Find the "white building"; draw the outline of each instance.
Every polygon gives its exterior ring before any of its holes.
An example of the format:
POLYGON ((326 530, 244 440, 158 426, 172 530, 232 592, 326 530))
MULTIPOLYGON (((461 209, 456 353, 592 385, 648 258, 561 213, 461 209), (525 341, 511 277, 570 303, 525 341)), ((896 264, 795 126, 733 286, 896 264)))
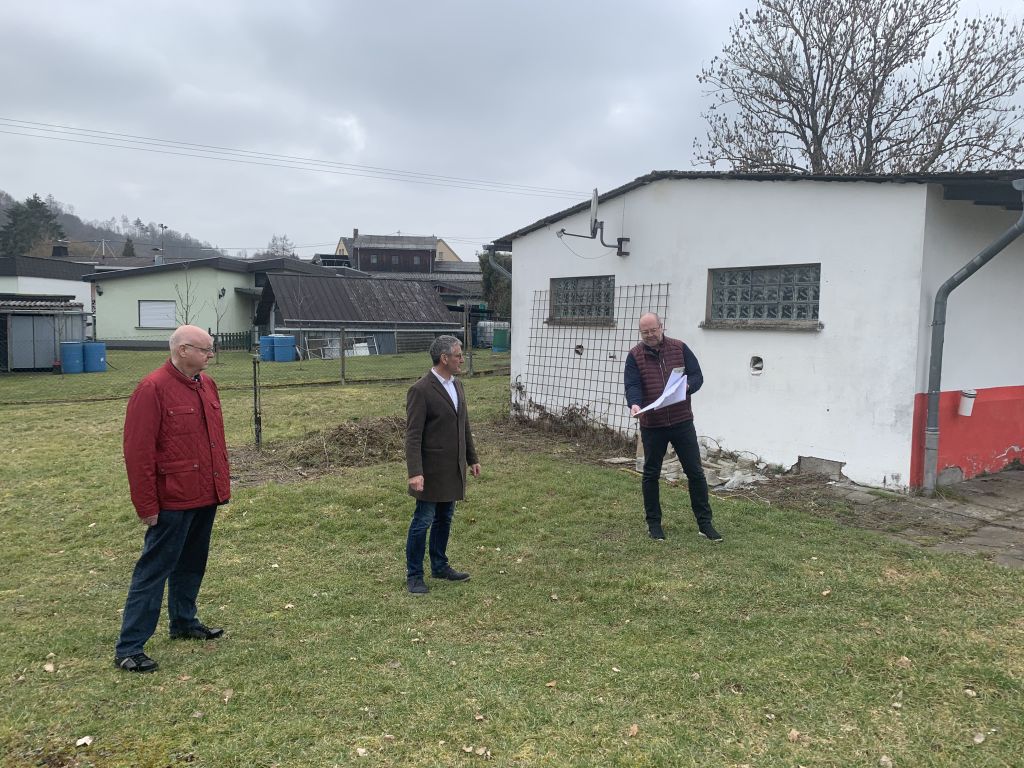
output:
MULTIPOLYGON (((514 252, 512 374, 518 406, 528 411, 574 412, 621 431, 632 432, 622 390, 622 368, 642 312, 653 309, 663 316, 667 334, 683 340, 698 356, 706 382, 693 399, 696 429, 729 450, 754 452, 767 462, 791 466, 803 455, 839 462, 848 478, 868 484, 901 488, 921 486, 933 300, 940 285, 1018 222, 1022 196, 1010 184, 1024 172, 886 177, 827 177, 669 172, 654 172, 601 196, 596 215, 604 227, 596 239, 572 235, 590 235, 591 206, 585 203, 545 218, 494 242, 495 248, 514 252), (617 237, 628 238, 623 255, 617 255, 617 237)), ((939 470, 945 480, 994 471, 1024 456, 1024 358, 1019 332, 1024 325, 1024 240, 1016 240, 951 294, 948 307, 939 411, 939 470), (958 415, 961 389, 977 391, 971 416, 958 415)))

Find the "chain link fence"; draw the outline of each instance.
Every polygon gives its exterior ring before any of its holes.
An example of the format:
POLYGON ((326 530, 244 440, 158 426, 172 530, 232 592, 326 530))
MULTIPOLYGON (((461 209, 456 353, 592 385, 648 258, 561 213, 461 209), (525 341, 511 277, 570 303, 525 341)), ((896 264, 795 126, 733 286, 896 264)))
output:
MULTIPOLYGON (((215 335, 216 354, 207 369, 222 391, 289 386, 360 383, 364 382, 413 380, 424 374, 431 364, 427 349, 438 333, 415 331, 371 331, 345 328, 289 333, 254 338, 250 333, 215 335)), ((81 348, 63 347, 49 367, 0 373, 0 405, 128 398, 141 378, 162 364, 168 358, 167 342, 151 341, 142 349, 137 339, 106 339, 94 342, 80 342, 81 348)), ((508 373, 510 365, 509 348, 511 329, 508 319, 494 319, 474 325, 470 330, 471 344, 465 346, 464 375, 508 373)), ((465 329, 452 334, 465 339, 465 329)))

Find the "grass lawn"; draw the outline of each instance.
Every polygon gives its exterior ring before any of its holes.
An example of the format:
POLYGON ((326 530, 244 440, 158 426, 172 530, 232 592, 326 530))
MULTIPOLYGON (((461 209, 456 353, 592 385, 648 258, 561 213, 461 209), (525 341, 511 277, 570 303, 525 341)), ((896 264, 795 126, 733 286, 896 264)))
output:
MULTIPOLYGON (((0 406, 0 528, 5 554, 0 560, 0 766, 475 766, 599 766, 1019 766, 1024 733, 1024 575, 972 558, 931 554, 801 513, 735 500, 713 499, 723 545, 697 539, 684 491, 665 488, 667 542, 647 539, 636 475, 583 462, 571 442, 499 442, 488 427, 507 403, 507 379, 485 376, 466 383, 485 468, 457 513, 449 554, 455 567, 472 572, 469 583, 431 583, 431 594, 415 599, 404 592, 404 539, 412 507, 402 463, 348 469, 305 483, 238 488, 218 517, 200 617, 228 629, 223 640, 208 643, 167 640, 165 617, 146 650, 162 664, 154 675, 128 675, 111 667, 119 613, 143 533, 129 505, 119 447, 124 401, 0 406)), ((402 413, 406 384, 277 389, 269 399, 263 437, 271 447, 344 419, 402 413)), ((251 443, 250 393, 228 389, 223 396, 230 446, 251 443)))

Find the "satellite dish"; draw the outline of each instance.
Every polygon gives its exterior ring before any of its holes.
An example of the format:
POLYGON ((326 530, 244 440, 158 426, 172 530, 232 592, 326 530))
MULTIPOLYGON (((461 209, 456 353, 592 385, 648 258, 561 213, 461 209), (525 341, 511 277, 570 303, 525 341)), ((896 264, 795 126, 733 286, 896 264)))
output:
POLYGON ((592 195, 590 210, 590 237, 595 237, 598 230, 597 221, 598 199, 598 190, 595 188, 592 195))

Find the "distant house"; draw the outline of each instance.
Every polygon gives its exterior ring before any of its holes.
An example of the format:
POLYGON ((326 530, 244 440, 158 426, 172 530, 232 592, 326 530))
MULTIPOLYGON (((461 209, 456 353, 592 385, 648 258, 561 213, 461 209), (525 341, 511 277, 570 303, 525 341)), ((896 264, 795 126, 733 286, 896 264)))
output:
POLYGON ((462 261, 455 252, 442 238, 404 235, 364 235, 355 229, 352 237, 341 237, 334 255, 318 254, 313 262, 335 269, 350 268, 375 276, 384 276, 396 279, 418 281, 428 285, 449 304, 479 303, 483 298, 482 275, 479 260, 462 261))
POLYGON ((292 258, 275 258, 259 260, 243 260, 224 257, 209 258, 91 274, 86 278, 95 285, 96 307, 96 338, 106 341, 110 348, 150 348, 165 345, 171 331, 178 325, 187 322, 220 334, 252 334, 255 309, 269 274, 309 274, 325 279, 335 279, 335 272, 292 258))
POLYGON ((294 334, 299 348, 315 357, 338 357, 342 349, 353 350, 360 344, 367 354, 383 354, 424 350, 438 334, 462 334, 462 318, 450 312, 437 294, 419 282, 390 279, 372 279, 344 278, 322 279, 309 275, 269 274, 256 311, 256 322, 262 332, 294 334))
POLYGON ((324 266, 338 266, 342 265, 369 272, 432 272, 435 264, 441 262, 462 262, 456 253, 443 239, 431 236, 389 235, 372 235, 360 234, 358 229, 354 229, 352 237, 340 237, 333 259, 338 263, 324 266))
MULTIPOLYGON (((625 356, 636 342, 639 314, 652 309, 664 317, 666 332, 692 346, 703 368, 705 385, 693 398, 697 429, 729 450, 754 452, 765 461, 789 466, 806 456, 837 463, 849 478, 872 485, 906 488, 923 485, 924 437, 934 299, 940 286, 997 239, 1014 231, 1022 209, 1021 194, 1011 185, 1024 171, 845 177, 659 171, 643 176, 601 196, 594 220, 589 202, 555 213, 494 242, 494 250, 514 252, 512 374, 520 404, 555 412, 582 408, 593 419, 629 434, 635 431, 621 388, 625 356), (600 239, 589 239, 595 219, 607 225, 600 239), (616 238, 630 238, 621 249, 616 238)), ((1024 322, 1024 238, 1019 238, 950 295, 939 398, 938 473, 951 480, 997 470, 1024 457, 1024 360, 1019 332, 1024 322)))

